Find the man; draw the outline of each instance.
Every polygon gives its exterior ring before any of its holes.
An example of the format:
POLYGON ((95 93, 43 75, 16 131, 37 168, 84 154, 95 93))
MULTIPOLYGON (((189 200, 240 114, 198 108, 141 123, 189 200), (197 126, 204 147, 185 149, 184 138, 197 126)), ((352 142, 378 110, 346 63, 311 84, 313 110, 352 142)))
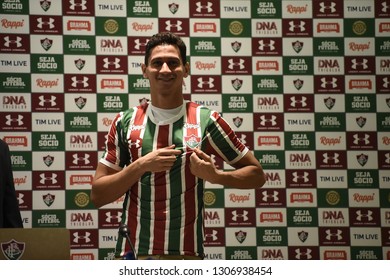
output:
MULTIPOLYGON (((238 139, 230 127, 217 112, 184 100, 182 90, 183 79, 189 75, 189 65, 186 61, 186 46, 180 38, 171 33, 160 33, 152 36, 146 47, 145 60, 142 66, 143 76, 150 81, 151 102, 130 109, 117 115, 109 131, 105 151, 98 165, 92 186, 91 199, 98 208, 116 200, 125 194, 122 217, 122 222, 129 225, 130 238, 139 256, 143 258, 172 259, 203 259, 203 216, 204 206, 203 201, 204 181, 236 188, 261 188, 265 182, 264 173, 259 162, 238 139), (236 168, 229 171, 218 170, 214 165, 211 152, 236 168)), ((116 248, 117 257, 123 254, 130 249, 123 238, 119 236, 116 248)))
POLYGON ((6 142, 0 139, 0 228, 22 228, 23 224, 15 191, 13 174, 9 148, 6 142))

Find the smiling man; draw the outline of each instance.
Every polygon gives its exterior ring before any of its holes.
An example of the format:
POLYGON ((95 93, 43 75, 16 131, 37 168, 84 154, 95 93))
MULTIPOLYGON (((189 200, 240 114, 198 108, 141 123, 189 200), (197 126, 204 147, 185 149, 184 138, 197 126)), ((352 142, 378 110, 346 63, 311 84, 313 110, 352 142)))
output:
MULTIPOLYGON (((92 185, 92 200, 97 207, 110 203, 125 195, 121 222, 129 226, 129 237, 140 259, 202 259, 204 255, 204 209, 203 194, 205 181, 235 188, 261 188, 265 182, 264 172, 259 162, 246 146, 242 144, 226 121, 216 112, 192 102, 184 100, 182 91, 183 79, 189 75, 189 65, 186 59, 186 47, 182 39, 171 33, 160 33, 153 36, 147 43, 144 63, 142 67, 143 74, 150 82, 151 101, 117 114, 108 133, 105 151, 98 165, 92 185), (228 171, 217 169, 212 161, 212 155, 218 157, 235 168, 228 171)), ((116 247, 116 257, 121 258, 132 248, 120 234, 116 247)))

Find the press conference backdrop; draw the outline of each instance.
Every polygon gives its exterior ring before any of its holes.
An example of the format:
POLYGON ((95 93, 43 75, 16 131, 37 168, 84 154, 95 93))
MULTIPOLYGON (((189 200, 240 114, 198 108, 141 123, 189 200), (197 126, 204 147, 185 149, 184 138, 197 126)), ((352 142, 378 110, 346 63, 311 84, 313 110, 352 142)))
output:
MULTIPOLYGON (((10 145, 16 188, 25 227, 65 227, 71 230, 71 259, 112 259, 121 213, 120 200, 97 210, 90 202, 91 181, 103 147, 107 130, 117 112, 149 100, 149 83, 141 74, 145 45, 150 36, 161 31, 170 31, 182 36, 188 46, 191 75, 183 85, 185 98, 219 111, 238 133, 243 142, 252 150, 265 169, 267 182, 261 190, 238 190, 207 183, 205 221, 206 259, 390 259, 390 0, 250 1, 218 1, 214 0, 184 1, 161 0, 137 1, 113 0, 27 1, 1 0, 0 65, 1 69, 0 136, 10 145)), ((215 161, 220 168, 230 169, 221 162, 215 161)))

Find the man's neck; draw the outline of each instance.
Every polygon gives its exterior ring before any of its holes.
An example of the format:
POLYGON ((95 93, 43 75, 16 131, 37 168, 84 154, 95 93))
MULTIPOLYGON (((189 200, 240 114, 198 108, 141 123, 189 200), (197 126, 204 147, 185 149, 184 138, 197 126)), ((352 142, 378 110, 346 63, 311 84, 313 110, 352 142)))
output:
POLYGON ((151 100, 151 104, 156 107, 162 109, 173 109, 178 107, 182 105, 183 103, 183 96, 181 95, 180 97, 174 96, 166 96, 158 95, 156 96, 152 96, 151 100))

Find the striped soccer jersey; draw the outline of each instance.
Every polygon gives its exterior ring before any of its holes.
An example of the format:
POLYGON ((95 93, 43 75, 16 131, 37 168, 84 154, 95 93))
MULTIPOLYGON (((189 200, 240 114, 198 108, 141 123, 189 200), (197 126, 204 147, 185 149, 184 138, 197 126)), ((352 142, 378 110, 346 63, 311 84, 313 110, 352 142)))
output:
MULTIPOLYGON (((203 198, 204 182, 191 173, 189 167, 189 157, 193 148, 197 147, 209 154, 213 153, 228 163, 233 164, 243 157, 249 149, 241 143, 225 120, 216 112, 189 101, 185 101, 179 114, 170 119, 158 123, 154 118, 148 103, 132 108, 117 115, 113 122, 107 138, 106 149, 100 162, 119 171, 139 158, 154 150, 175 144, 175 149, 179 149, 183 152, 177 159, 171 170, 164 172, 146 173, 126 193, 123 206, 122 222, 128 224, 130 231, 130 237, 138 254, 145 255, 162 254, 203 256, 203 222, 203 215, 204 209, 203 198)), ((130 249, 124 238, 118 235, 116 250, 116 256, 122 255, 130 249)))

